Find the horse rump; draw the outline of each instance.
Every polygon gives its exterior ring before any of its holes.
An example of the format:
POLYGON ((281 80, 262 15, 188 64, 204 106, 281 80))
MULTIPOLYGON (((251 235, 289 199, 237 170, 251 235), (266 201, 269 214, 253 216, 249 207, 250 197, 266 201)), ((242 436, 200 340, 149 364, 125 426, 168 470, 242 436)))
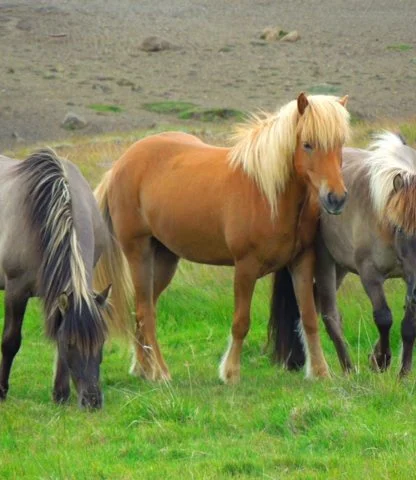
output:
POLYGON ((306 358, 303 345, 300 321, 300 315, 294 290, 291 275, 287 267, 286 267, 274 274, 272 291, 271 312, 268 325, 268 344, 272 346, 272 358, 274 362, 282 364, 289 370, 299 370, 304 366, 306 358))

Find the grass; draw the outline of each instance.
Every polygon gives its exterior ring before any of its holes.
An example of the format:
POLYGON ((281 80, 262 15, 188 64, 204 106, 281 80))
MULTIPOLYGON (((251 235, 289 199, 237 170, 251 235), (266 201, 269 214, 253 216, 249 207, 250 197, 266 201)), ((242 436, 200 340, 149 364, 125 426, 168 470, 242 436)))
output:
POLYGON ((411 45, 405 44, 394 44, 392 45, 388 45, 387 48, 389 50, 397 51, 401 51, 402 52, 411 50, 413 48, 411 45))
MULTIPOLYGON (((127 375, 129 352, 122 344, 114 341, 106 346, 102 373, 105 404, 103 411, 94 414, 78 411, 75 396, 68 407, 56 407, 50 400, 53 348, 43 337, 39 304, 32 300, 25 324, 25 340, 12 374, 10 397, 1 407, 0 440, 0 478, 130 479, 139 478, 285 478, 296 479, 319 478, 353 478, 365 474, 390 478, 410 477, 414 468, 413 460, 415 423, 414 376, 401 385, 396 380, 395 371, 379 376, 367 370, 366 358, 376 334, 371 318, 368 302, 356 280, 350 279, 341 293, 341 308, 347 321, 346 333, 359 373, 346 378, 341 375, 332 346, 324 334, 324 347, 333 372, 333 380, 312 382, 304 379, 302 373, 291 374, 276 368, 261 352, 265 336, 268 307, 268 280, 261 281, 257 288, 253 306, 253 326, 244 348, 241 384, 235 387, 222 386, 217 379, 217 365, 226 345, 232 313, 232 278, 230 269, 211 268, 184 264, 171 287, 161 300, 159 311, 160 341, 174 377, 172 384, 150 384, 127 375), (354 303, 347 302, 353 295, 354 303)), ((391 282, 389 295, 396 318, 400 315, 404 291, 399 284, 391 282)), ((396 321, 393 338, 393 349, 397 359, 399 325, 396 321)))
MULTIPOLYGON (((74 393, 68 406, 58 407, 51 402, 51 382, 54 348, 43 336, 42 316, 39 301, 31 300, 25 321, 23 346, 15 361, 8 401, 0 405, 0 479, 177 479, 319 479, 336 478, 355 479, 360 477, 397 479, 413 477, 416 424, 415 374, 402 382, 397 381, 400 344, 400 321, 403 311, 404 288, 399 281, 387 282, 387 293, 395 320, 392 333, 393 367, 387 374, 375 374, 367 367, 367 356, 377 336, 368 300, 355 276, 348 277, 338 297, 345 322, 345 332, 358 373, 345 377, 341 374, 334 348, 322 330, 323 347, 332 372, 332 380, 306 381, 302 372, 290 373, 271 365, 268 356, 261 354, 265 339, 269 299, 269 278, 258 281, 252 307, 252 327, 243 350, 241 384, 233 387, 221 385, 217 377, 217 366, 226 347, 233 310, 232 269, 201 266, 184 262, 168 291, 161 298, 158 311, 159 339, 174 380, 169 384, 151 384, 127 375, 131 352, 123 343, 113 340, 106 345, 102 370, 102 381, 105 398, 104 410, 94 413, 78 411, 74 393)), ((114 159, 134 140, 151 131, 143 131, 93 138, 82 138, 54 147, 77 163, 91 183, 95 184, 114 159)), ((363 145, 368 142, 368 134, 382 126, 406 131, 413 144, 416 140, 416 122, 368 124, 363 122, 354 127, 354 144, 363 145)), ((212 125, 209 130, 188 130, 213 143, 222 143, 229 130, 212 125)), ((29 149, 22 149, 17 156, 25 156, 29 149)), ((3 297, 1 293, 0 308, 3 312, 3 297)))

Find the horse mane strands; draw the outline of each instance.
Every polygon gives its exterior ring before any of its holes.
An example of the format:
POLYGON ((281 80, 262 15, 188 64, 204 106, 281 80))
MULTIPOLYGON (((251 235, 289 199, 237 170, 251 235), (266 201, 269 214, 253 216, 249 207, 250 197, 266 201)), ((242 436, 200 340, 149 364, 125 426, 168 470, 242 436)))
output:
POLYGON ((376 136, 370 147, 371 153, 369 161, 369 179, 371 196, 376 213, 381 223, 388 223, 401 228, 408 234, 416 235, 416 155, 411 155, 411 150, 398 135, 386 131, 376 136), (394 179, 399 173, 403 179, 403 187, 396 192, 394 188, 394 179))
POLYGON ((235 168, 239 166, 255 181, 269 203, 273 218, 277 213, 277 195, 283 193, 293 170, 293 156, 296 148, 297 136, 300 136, 301 141, 308 142, 326 151, 337 146, 341 146, 349 137, 349 114, 336 97, 318 95, 308 97, 309 106, 300 118, 298 113, 297 101, 292 101, 273 114, 261 112, 257 115, 251 115, 246 123, 238 125, 232 139, 235 143, 229 154, 230 165, 235 168))
MULTIPOLYGON (((89 293, 85 266, 81 253, 76 232, 72 210, 72 199, 68 179, 63 164, 52 150, 46 149, 35 153, 17 166, 17 175, 21 176, 27 188, 27 193, 24 204, 28 220, 39 233, 40 248, 42 252, 42 262, 39 274, 39 292, 43 299, 45 308, 47 332, 50 337, 55 339, 59 327, 57 311, 58 307, 58 296, 64 292, 73 296, 74 308, 80 312, 85 305, 90 310, 94 325, 91 325, 90 339, 98 338, 99 324, 99 313, 92 297, 89 293)), ((90 347, 84 338, 77 338, 76 332, 80 330, 77 325, 68 325, 68 330, 82 348, 89 351, 90 347)), ((86 324, 83 329, 87 328, 86 324)))

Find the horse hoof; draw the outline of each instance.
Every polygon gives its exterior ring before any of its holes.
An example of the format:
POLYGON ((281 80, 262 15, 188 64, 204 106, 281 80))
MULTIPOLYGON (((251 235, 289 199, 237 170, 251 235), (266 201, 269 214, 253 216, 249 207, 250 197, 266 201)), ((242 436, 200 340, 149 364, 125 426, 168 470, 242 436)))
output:
POLYGON ((3 387, 0 387, 0 401, 5 401, 7 396, 7 392, 8 390, 3 387))
POLYGON ((369 363, 371 368, 376 372, 382 372, 386 371, 389 367, 391 362, 391 355, 389 354, 384 355, 377 353, 378 354, 373 353, 369 355, 369 363))
POLYGON ((235 385, 239 383, 240 381, 240 369, 232 368, 220 368, 220 372, 219 376, 221 381, 225 384, 230 385, 235 385))
POLYGON ((311 371, 307 371, 307 378, 330 378, 330 374, 328 366, 326 364, 321 366, 313 367, 309 370, 311 371))
POLYGON ((352 365, 348 365, 343 367, 343 373, 348 376, 353 374, 357 373, 357 368, 352 365))
POLYGON ((133 376, 141 378, 148 381, 156 382, 160 381, 161 382, 167 382, 171 381, 171 376, 168 370, 163 370, 160 368, 149 368, 149 370, 145 370, 138 362, 134 362, 131 366, 129 373, 133 376))
POLYGON ((55 390, 53 393, 53 400, 56 404, 61 405, 67 403, 69 400, 70 394, 70 390, 68 389, 63 389, 61 390, 55 390))

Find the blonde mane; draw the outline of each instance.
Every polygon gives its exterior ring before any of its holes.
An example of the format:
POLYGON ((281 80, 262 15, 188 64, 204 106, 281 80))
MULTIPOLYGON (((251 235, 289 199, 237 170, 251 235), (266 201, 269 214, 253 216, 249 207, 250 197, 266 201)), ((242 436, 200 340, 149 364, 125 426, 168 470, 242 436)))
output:
POLYGON ((385 131, 375 137, 374 141, 370 146, 371 154, 369 160, 369 186, 374 209, 381 223, 389 223, 402 228, 409 234, 416 234, 416 152, 404 144, 400 137, 390 132, 385 131), (403 187, 396 192, 394 186, 394 179, 399 173, 403 181, 403 187))
POLYGON ((320 149, 327 151, 343 144, 349 138, 349 115, 346 109, 339 103, 339 99, 333 96, 318 95, 307 97, 309 104, 303 115, 299 116, 296 100, 289 103, 273 114, 263 113, 259 115, 252 115, 246 124, 238 126, 233 137, 235 144, 231 149, 229 157, 230 163, 233 167, 241 167, 256 183, 270 205, 272 216, 277 215, 277 195, 283 193, 293 170, 293 157, 296 148, 298 135, 301 142, 308 142, 320 149))

